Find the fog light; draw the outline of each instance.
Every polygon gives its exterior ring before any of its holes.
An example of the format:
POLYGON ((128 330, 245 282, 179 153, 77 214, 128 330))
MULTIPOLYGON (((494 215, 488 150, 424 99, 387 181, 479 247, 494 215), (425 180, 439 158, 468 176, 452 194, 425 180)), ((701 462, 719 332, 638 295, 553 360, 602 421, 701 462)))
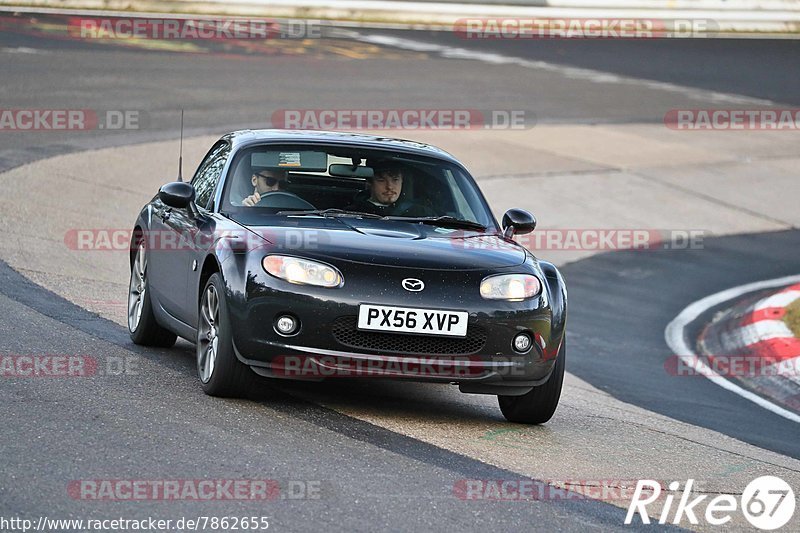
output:
POLYGON ((521 353, 527 352, 531 346, 531 338, 528 334, 524 333, 520 333, 514 337, 513 344, 515 350, 521 353))
POLYGON ((275 323, 275 328, 278 333, 284 335, 289 335, 293 333, 297 330, 298 322, 296 319, 288 315, 283 315, 278 318, 275 323))

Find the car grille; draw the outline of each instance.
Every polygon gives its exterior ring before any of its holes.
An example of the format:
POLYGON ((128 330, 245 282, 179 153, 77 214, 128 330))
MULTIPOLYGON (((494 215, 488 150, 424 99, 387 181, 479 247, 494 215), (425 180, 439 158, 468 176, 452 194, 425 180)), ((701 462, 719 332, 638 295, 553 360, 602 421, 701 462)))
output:
POLYGON ((332 327, 333 336, 339 343, 347 347, 378 351, 385 353, 424 355, 466 355, 476 353, 484 347, 487 339, 486 330, 479 326, 469 325, 466 338, 442 337, 407 334, 360 331, 357 327, 357 316, 347 316, 336 319, 332 327))

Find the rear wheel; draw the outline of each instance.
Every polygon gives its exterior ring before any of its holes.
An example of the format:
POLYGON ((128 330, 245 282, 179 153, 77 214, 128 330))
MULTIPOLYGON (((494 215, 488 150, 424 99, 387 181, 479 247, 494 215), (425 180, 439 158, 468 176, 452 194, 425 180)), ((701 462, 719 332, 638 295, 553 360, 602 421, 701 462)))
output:
POLYGON ((214 273, 207 282, 200 299, 198 331, 196 350, 198 372, 204 392, 208 395, 226 397, 239 397, 245 394, 254 381, 255 375, 252 370, 237 359, 233 349, 231 327, 222 279, 218 273, 214 273))
POLYGON ((138 246, 131 272, 128 301, 128 325, 130 336, 135 344, 148 346, 171 347, 176 342, 177 336, 159 325, 156 321, 153 311, 147 277, 147 254, 144 242, 140 242, 138 246))
POLYGON ((566 345, 566 339, 564 339, 558 354, 555 366, 548 380, 522 396, 507 396, 499 395, 498 400, 500 408, 505 418, 511 422, 530 424, 541 424, 550 420, 556 410, 560 397, 565 369, 566 345))

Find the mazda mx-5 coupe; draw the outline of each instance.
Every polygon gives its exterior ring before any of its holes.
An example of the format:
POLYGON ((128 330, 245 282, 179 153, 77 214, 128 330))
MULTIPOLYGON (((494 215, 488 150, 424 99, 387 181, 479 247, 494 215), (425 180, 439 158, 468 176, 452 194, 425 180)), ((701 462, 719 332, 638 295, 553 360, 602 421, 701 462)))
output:
POLYGON ((534 231, 535 217, 519 208, 506 211, 499 226, 482 194, 466 168, 447 152, 419 142, 340 132, 249 130, 226 134, 211 147, 190 182, 166 183, 137 216, 131 241, 128 327, 135 344, 171 347, 179 336, 196 344, 197 368, 203 391, 214 396, 237 396, 264 378, 306 380, 379 378, 454 383, 464 392, 498 395, 500 410, 509 421, 536 424, 550 420, 559 402, 565 366, 566 288, 556 266, 538 259, 512 237, 534 231))

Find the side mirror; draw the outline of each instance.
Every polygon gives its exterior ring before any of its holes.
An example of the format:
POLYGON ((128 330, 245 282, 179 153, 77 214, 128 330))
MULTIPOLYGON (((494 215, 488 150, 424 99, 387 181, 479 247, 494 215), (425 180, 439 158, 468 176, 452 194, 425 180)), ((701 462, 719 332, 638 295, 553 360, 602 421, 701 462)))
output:
POLYGON ((158 195, 160 200, 168 206, 175 208, 185 208, 194 202, 195 196, 195 192, 194 188, 190 183, 184 182, 172 182, 160 187, 158 195))
POLYGON ((517 234, 526 234, 532 232, 536 226, 536 218, 530 212, 520 209, 513 208, 507 211, 504 215, 502 221, 502 225, 505 237, 510 238, 517 234))

